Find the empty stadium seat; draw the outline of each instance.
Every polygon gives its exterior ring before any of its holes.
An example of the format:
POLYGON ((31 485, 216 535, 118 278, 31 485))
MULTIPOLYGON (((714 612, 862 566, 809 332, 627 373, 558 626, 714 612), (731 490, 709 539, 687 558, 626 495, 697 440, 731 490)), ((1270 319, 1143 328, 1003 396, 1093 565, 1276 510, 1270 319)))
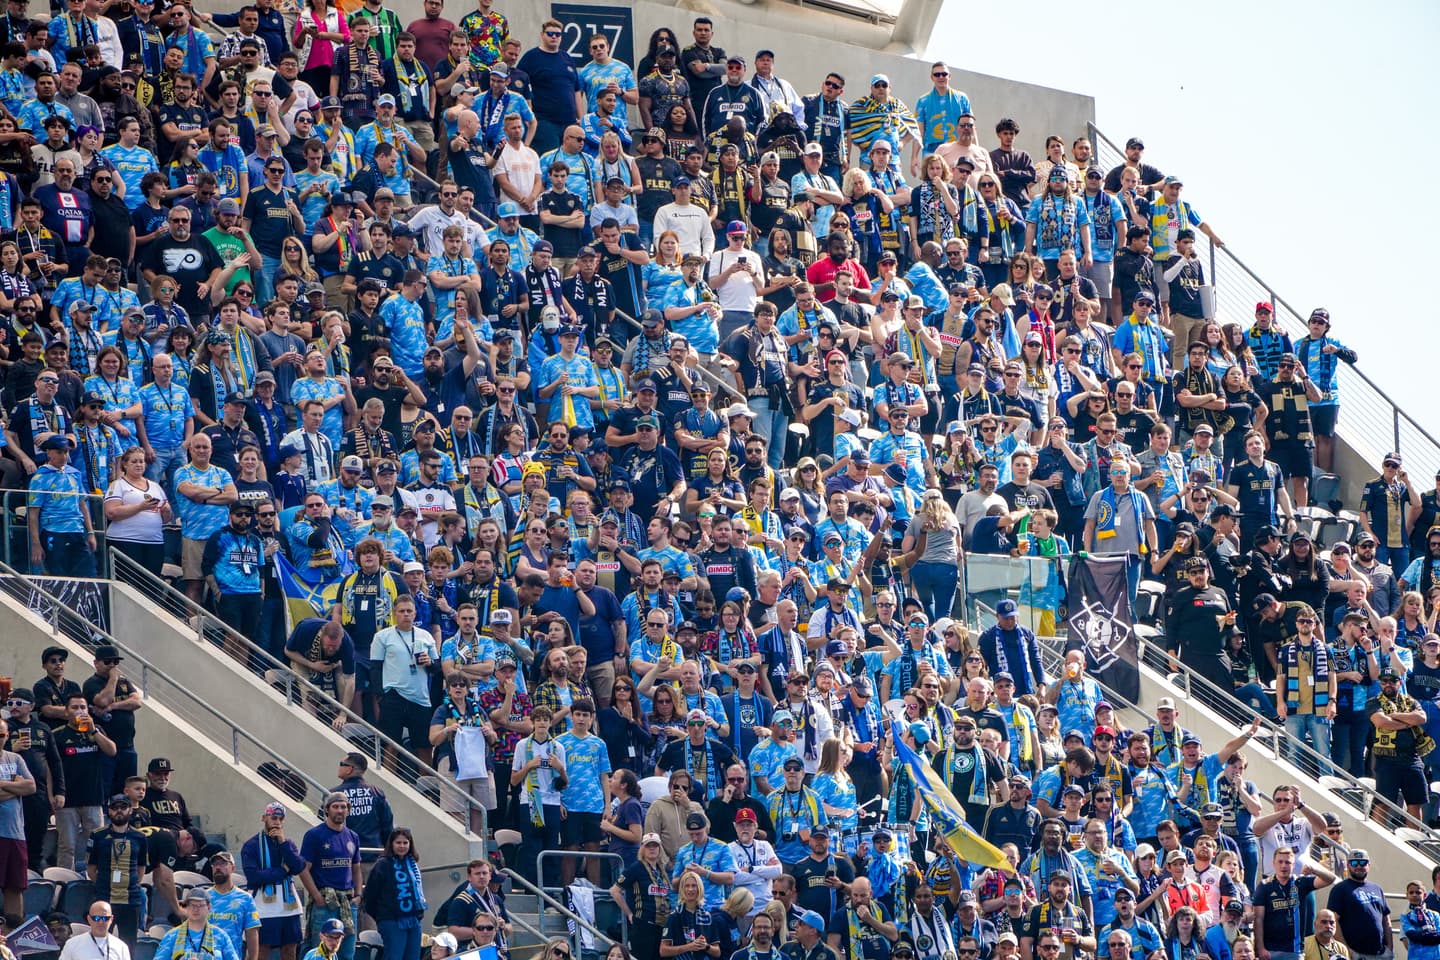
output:
POLYGON ((72 882, 65 885, 61 899, 60 911, 73 921, 83 919, 86 915, 91 904, 97 899, 95 884, 86 879, 72 882))
POLYGON ((40 880, 31 883, 24 892, 23 899, 23 910, 28 915, 39 915, 53 910, 58 896, 60 887, 56 883, 45 880, 40 880))
POLYGON ((157 938, 146 936, 138 939, 136 947, 131 953, 132 960, 153 960, 160 942, 157 938))
POLYGON ((383 947, 383 940, 377 930, 363 930, 358 933, 357 939, 357 943, 364 944, 378 949, 383 947))
POLYGON ((84 879, 82 875, 76 871, 65 868, 57 867, 46 868, 43 874, 44 878, 57 884, 65 884, 84 879))

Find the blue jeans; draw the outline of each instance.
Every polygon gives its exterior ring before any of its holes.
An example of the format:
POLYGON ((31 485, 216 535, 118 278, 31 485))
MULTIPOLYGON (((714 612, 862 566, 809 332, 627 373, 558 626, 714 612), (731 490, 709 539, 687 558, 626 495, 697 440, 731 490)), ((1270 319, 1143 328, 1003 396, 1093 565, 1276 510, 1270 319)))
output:
POLYGON ((146 478, 163 486, 173 502, 174 479, 176 472, 188 462, 186 452, 183 447, 177 446, 172 448, 154 447, 156 459, 146 467, 145 474, 146 478))
POLYGON ((41 530, 40 539, 45 554, 43 572, 51 576, 93 578, 97 576, 94 552, 90 549, 84 533, 63 533, 41 530))
MULTIPOLYGON (((1312 749, 1327 761, 1331 758, 1332 723, 1322 714, 1308 714, 1298 715, 1290 714, 1285 720, 1285 728, 1290 738, 1300 742, 1305 741, 1305 733, 1309 733, 1312 749)), ((1308 769, 1310 765, 1297 750, 1286 749, 1287 759, 1304 769, 1308 769)), ((1321 774, 1330 773, 1331 768, 1327 765, 1320 770, 1321 774)))
POLYGON ((1251 682, 1233 690, 1232 695, 1235 699, 1253 708, 1262 716, 1268 718, 1275 716, 1274 699, 1259 683, 1251 682))
POLYGON ((772 401, 768 396, 749 397, 748 404, 757 414, 752 426, 755 433, 765 440, 767 447, 767 460, 772 469, 779 470, 783 465, 789 420, 788 415, 782 410, 771 409, 772 401))
POLYGON ((407 917, 402 919, 377 921, 376 926, 383 942, 382 960, 419 960, 421 944, 421 926, 420 919, 416 917, 407 917))
POLYGON ((1333 759, 1336 765, 1357 778, 1367 775, 1366 764, 1366 744, 1372 728, 1367 716, 1361 711, 1348 716, 1337 718, 1333 726, 1333 759))
POLYGON ((917 599, 932 624, 941 617, 950 617, 958 582, 959 570, 956 564, 921 561, 911 567, 911 584, 917 599))
POLYGON ((1388 547, 1382 544, 1377 544, 1376 551, 1377 562, 1389 564, 1396 573, 1397 577, 1408 567, 1410 559, 1410 550, 1408 544, 1397 547, 1388 547))
MULTIPOLYGON (((310 908, 310 925, 306 932, 306 938, 302 954, 314 948, 319 942, 319 930, 325 921, 331 919, 340 919, 340 912, 321 901, 310 908)), ((354 960, 356 936, 352 934, 344 938, 336 955, 336 960, 354 960)), ((353 928, 358 930, 358 901, 354 901, 350 908, 353 928)))
POLYGON ((1258 839, 1252 832, 1244 836, 1232 836, 1240 850, 1240 857, 1247 883, 1254 877, 1258 883, 1259 873, 1259 844, 1258 839))
POLYGON ((284 647, 286 641, 284 601, 277 597, 267 597, 264 601, 260 616, 258 632, 253 639, 255 644, 265 650, 281 662, 285 662, 284 647))
POLYGON ((255 302, 263 304, 275 298, 275 276, 281 264, 280 258, 261 255, 261 268, 258 274, 253 274, 255 285, 255 302))

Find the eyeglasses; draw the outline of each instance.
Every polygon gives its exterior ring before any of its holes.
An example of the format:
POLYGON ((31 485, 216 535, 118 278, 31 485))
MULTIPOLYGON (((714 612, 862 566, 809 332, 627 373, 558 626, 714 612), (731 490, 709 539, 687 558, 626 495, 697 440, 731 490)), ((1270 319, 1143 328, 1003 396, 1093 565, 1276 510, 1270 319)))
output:
POLYGON ((454 198, 458 196, 458 191, 442 191, 440 195, 443 198, 454 198))
POLYGON ((936 71, 931 74, 932 78, 938 78, 947 77, 950 75, 948 71, 936 71))

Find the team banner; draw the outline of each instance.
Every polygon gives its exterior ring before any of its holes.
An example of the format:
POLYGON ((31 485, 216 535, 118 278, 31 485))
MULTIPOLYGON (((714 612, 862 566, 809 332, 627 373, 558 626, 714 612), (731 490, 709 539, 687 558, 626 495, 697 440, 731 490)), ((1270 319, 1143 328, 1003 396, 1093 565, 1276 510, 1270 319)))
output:
POLYGON ((903 741, 900 726, 892 720, 892 738, 897 759, 908 769, 914 784, 916 793, 926 804, 931 813, 932 829, 943 837, 957 856, 978 868, 996 868, 1009 875, 1014 875, 1014 869, 1002 851, 982 838, 966 821, 963 805, 955 798, 941 776, 921 757, 903 741))
POLYGON ((277 552, 274 557, 277 581, 285 598, 285 609, 287 633, 293 632, 295 625, 307 618, 328 616, 332 607, 338 598, 339 589, 345 574, 332 580, 318 584, 310 584, 303 579, 295 568, 282 553, 277 552))
POLYGON ((30 918, 11 932, 6 939, 10 947, 17 956, 55 951, 59 949, 59 945, 50 933, 41 917, 37 915, 30 918))
POLYGON ((1131 558, 1125 555, 1105 556, 1086 555, 1075 557, 1070 566, 1068 588, 1069 614, 1068 619, 1069 637, 1065 650, 1083 649, 1086 657, 1086 670, 1092 677, 1132 703, 1137 702, 1140 688, 1138 639, 1133 629, 1133 615, 1129 599, 1128 570, 1131 558))

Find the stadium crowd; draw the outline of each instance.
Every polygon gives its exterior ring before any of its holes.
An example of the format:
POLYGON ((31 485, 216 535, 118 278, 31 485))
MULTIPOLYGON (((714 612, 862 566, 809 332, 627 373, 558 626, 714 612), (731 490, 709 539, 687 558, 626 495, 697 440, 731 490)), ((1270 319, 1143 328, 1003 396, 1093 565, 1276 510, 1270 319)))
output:
MULTIPOLYGON (((72 868, 97 891, 84 916, 47 915, 63 960, 127 960, 153 921, 167 928, 154 956, 352 960, 360 929, 378 930, 384 960, 509 955, 502 866, 552 887, 589 881, 627 917, 628 937, 606 959, 703 956, 729 960, 1077 960, 1126 951, 1136 960, 1380 960, 1393 954, 1397 924, 1414 960, 1440 958, 1440 869, 1411 883, 1398 922, 1339 818, 1283 785, 1267 801, 1244 775, 1257 715, 1283 722, 1311 771, 1366 775, 1413 816, 1430 816, 1440 710, 1440 487, 1422 491, 1393 453, 1365 489, 1354 542, 1317 543, 1297 526, 1315 475, 1333 468, 1339 366, 1357 362, 1320 308, 1293 340, 1262 301, 1251 319, 1218 318, 1195 234, 1223 241, 1136 137, 1107 171, 1086 139, 1047 138, 1041 160, 1016 147, 1019 123, 953 89, 943 61, 923 91, 831 73, 808 95, 783 79, 783 52, 726 53, 707 18, 656 32, 634 67, 593 36, 577 68, 555 20, 520 38, 488 0, 448 21, 442 0, 407 27, 386 7, 256 2, 224 14, 141 0, 66 0, 43 17, 13 0, 0 26, 0 336, 5 419, 0 484, 24 510, 31 573, 95 577, 110 550, 179 585, 231 627, 454 781, 466 824, 520 835, 440 904, 426 904, 413 834, 396 823, 361 751, 343 758, 320 825, 296 837, 277 799, 236 852, 198 828, 162 756, 140 769, 134 714, 145 706, 115 646, 94 649, 93 676, 67 675, 67 649, 46 650, 39 680, 9 692, 0 732, 0 879, 9 924, 19 921, 30 869, 72 868), (965 574, 1016 556, 1051 569, 1077 554, 1127 557, 1131 595, 1162 593, 1162 648, 1220 691, 1154 704, 1155 725, 1128 731, 1077 651, 1054 650, 1068 608, 1063 576, 1031 576, 1018 591, 965 589, 965 574), (909 757, 931 764, 986 847, 947 841, 909 757), (1183 726, 1183 710, 1212 706, 1240 721, 1236 739, 1207 744, 1183 726), (538 853, 616 853, 618 877, 594 859, 560 858, 540 877, 538 853), (203 872, 213 885, 177 886, 180 870, 203 872), (999 622, 972 632, 980 602, 999 622)), ((546 943, 545 960, 569 960, 574 943, 546 943)))

